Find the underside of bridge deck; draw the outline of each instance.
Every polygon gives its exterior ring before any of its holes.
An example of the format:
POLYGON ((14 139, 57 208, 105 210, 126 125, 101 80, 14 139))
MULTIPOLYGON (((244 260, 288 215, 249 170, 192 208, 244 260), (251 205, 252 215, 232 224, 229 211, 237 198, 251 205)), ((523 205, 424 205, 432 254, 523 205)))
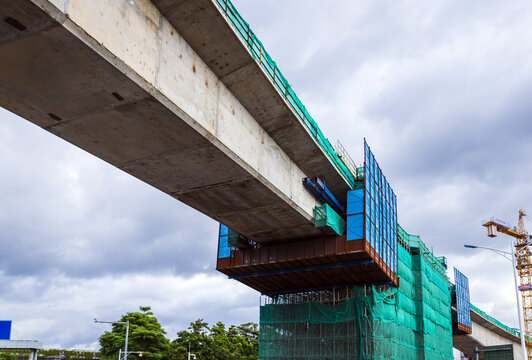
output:
POLYGON ((302 178, 322 175, 337 194, 348 187, 301 124, 296 123, 281 100, 266 93, 273 90, 261 79, 254 62, 242 55, 243 46, 213 28, 223 24, 214 12, 214 5, 204 1, 182 2, 183 6, 205 3, 204 22, 199 25, 194 17, 185 19, 191 24, 190 30, 199 34, 192 48, 187 42, 194 37, 183 38, 178 32, 189 29, 176 19, 175 4, 161 1, 154 2, 173 20, 167 20, 149 0, 128 1, 34 0, 15 1, 0 0, 0 105, 54 134, 236 230, 256 242, 267 243, 333 235, 332 230, 313 227, 313 210, 318 203, 302 185, 302 178), (209 51, 223 51, 214 45, 224 46, 224 69, 208 61, 209 51), (230 43, 221 45, 220 36, 230 43), (193 50, 202 48, 201 57, 193 50), (181 25, 177 31, 171 24, 181 25), (206 44, 198 45, 198 39, 206 44))

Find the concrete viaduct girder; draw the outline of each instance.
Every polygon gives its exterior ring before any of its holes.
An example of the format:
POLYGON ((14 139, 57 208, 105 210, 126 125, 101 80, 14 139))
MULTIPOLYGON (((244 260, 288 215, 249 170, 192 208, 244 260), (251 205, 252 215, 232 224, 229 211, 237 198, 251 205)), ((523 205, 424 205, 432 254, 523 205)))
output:
MULTIPOLYGON (((0 0, 0 14, 3 20, 0 24, 0 105, 198 210, 261 243, 326 235, 331 232, 313 227, 313 210, 317 202, 302 185, 302 177, 322 175, 330 179, 336 192, 347 187, 315 143, 311 158, 302 155, 308 152, 309 137, 302 125, 275 132, 272 123, 265 130, 257 120, 242 103, 201 58, 150 0, 0 0), (298 154, 297 140, 305 137, 298 154), (295 134, 289 142, 290 132, 295 134)), ((234 83, 247 77, 236 73, 230 79, 234 83)), ((214 3, 202 1, 214 10, 214 3)), ((226 61, 232 64, 229 52, 226 61)), ((263 122, 269 117, 263 113, 263 122)))
MULTIPOLYGON (((474 358, 474 350, 476 347, 481 348, 488 346, 505 345, 512 345, 514 359, 521 360, 522 358, 521 346, 519 337, 507 331, 496 324, 488 320, 482 316, 473 309, 471 309, 471 328, 472 334, 453 335, 453 347, 467 355, 474 358)), ((479 353, 479 358, 480 360, 484 359, 484 353, 479 353)))

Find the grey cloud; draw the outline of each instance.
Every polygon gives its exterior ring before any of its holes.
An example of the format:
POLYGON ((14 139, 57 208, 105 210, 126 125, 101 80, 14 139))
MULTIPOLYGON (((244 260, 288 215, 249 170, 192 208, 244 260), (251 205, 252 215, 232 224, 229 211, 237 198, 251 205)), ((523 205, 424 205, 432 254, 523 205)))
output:
POLYGON ((495 215, 515 223, 517 210, 532 202, 529 184, 532 124, 529 120, 532 114, 529 99, 532 70, 529 64, 530 44, 527 38, 532 26, 529 21, 532 9, 529 3, 522 1, 507 3, 474 1, 466 3, 456 1, 418 2, 305 2, 273 3, 265 6, 253 1, 238 1, 239 7, 257 32, 314 117, 332 141, 339 137, 357 163, 362 161, 361 142, 366 137, 398 197, 400 222, 408 232, 420 235, 437 254, 447 256, 472 279, 472 298, 480 305, 493 305, 494 315, 516 326, 513 293, 499 302, 493 297, 511 277, 511 269, 495 270, 481 266, 492 258, 486 254, 481 258, 468 258, 462 245, 467 242, 507 248, 508 240, 489 241, 480 223, 483 218, 495 215))
MULTIPOLYGON (((472 301, 506 323, 516 326, 510 267, 487 253, 466 252, 463 243, 475 243, 508 248, 508 238, 488 239, 479 221, 493 215, 515 222, 517 210, 532 203, 529 178, 532 174, 531 151, 530 93, 532 74, 529 58, 532 6, 526 1, 505 2, 491 1, 402 1, 282 1, 238 0, 234 1, 330 140, 340 138, 358 164, 362 160, 362 139, 366 137, 398 197, 400 223, 410 232, 421 236, 437 255, 445 255, 471 279, 472 301)), ((229 322, 257 320, 257 293, 214 273, 217 224, 208 218, 14 116, 2 111, 0 115, 0 176, 2 248, 0 255, 0 306, 17 322, 16 334, 64 346, 93 343, 102 329, 88 327, 92 315, 114 318, 141 305, 152 305, 171 335, 198 317, 229 322)))
POLYGON ((191 274, 208 269, 213 271, 216 248, 217 226, 215 222, 164 194, 129 176, 82 151, 3 111, 4 124, 11 120, 10 126, 27 138, 23 141, 14 137, 5 141, 0 166, 8 170, 2 178, 3 200, 3 210, 0 214, 0 225, 3 235, 3 250, 0 254, 0 269, 11 275, 32 275, 54 271, 64 272, 72 276, 90 277, 107 273, 152 272, 170 268, 179 274, 191 274), (45 152, 28 145, 37 142, 45 152))

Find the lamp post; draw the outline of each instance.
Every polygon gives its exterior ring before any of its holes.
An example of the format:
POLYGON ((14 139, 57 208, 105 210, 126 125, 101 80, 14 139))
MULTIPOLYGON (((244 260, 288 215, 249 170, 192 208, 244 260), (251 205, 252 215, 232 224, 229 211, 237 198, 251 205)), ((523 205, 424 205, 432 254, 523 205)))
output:
POLYGON ((190 350, 190 343, 189 341, 188 357, 188 358, 186 359, 191 360, 192 357, 195 360, 196 360, 196 355, 191 353, 190 350))
POLYGON ((513 241, 511 241, 511 252, 508 252, 497 249, 492 248, 473 245, 464 245, 464 247, 473 249, 477 248, 490 250, 502 256, 508 260, 512 262, 513 273, 514 277, 514 284, 516 300, 517 307, 518 313, 518 318, 520 329, 520 336, 522 351, 522 355, 524 360, 528 359, 527 354, 527 349, 525 340, 524 325, 522 310, 522 307, 520 303, 518 285, 517 275, 516 268, 516 263, 515 258, 516 258, 514 246, 513 241), (511 256, 510 260, 507 255, 511 256))
MULTIPOLYGON (((128 341, 129 325, 129 321, 124 322, 114 321, 115 322, 109 321, 102 321, 95 319, 94 318, 94 322, 97 323, 119 324, 124 324, 126 325, 126 329, 125 342, 124 351, 123 360, 127 360, 128 352, 128 341)), ((121 354, 121 350, 120 348, 119 355, 119 360, 121 360, 120 358, 121 354)))
POLYGON ((474 249, 486 249, 494 252, 502 256, 507 259, 507 260, 512 261, 511 257, 512 253, 508 252, 498 249, 487 247, 480 246, 474 245, 464 245, 464 247, 474 249))
MULTIPOLYGON (((128 351, 127 355, 132 354, 139 354, 139 357, 142 357, 143 355, 144 354, 140 351, 128 351)), ((119 349, 119 359, 123 358, 122 357, 122 349, 119 349)))

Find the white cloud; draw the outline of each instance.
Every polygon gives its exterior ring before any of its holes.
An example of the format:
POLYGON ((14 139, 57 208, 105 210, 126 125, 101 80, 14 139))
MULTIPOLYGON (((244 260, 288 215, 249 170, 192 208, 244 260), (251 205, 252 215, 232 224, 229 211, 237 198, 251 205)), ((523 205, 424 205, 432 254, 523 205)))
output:
POLYGON ((0 275, 0 282, 12 284, 8 289, 4 289, 0 296, 0 308, 9 309, 9 315, 13 321, 12 339, 38 339, 45 340, 45 347, 64 346, 95 349, 97 339, 103 332, 108 330, 105 325, 93 323, 93 318, 104 320, 118 320, 122 314, 138 310, 139 306, 150 305, 170 338, 175 338, 178 331, 186 329, 191 321, 201 318, 212 324, 219 321, 229 324, 236 324, 249 321, 258 321, 258 293, 219 274, 211 273, 199 273, 189 277, 177 276, 171 272, 156 274, 128 274, 117 276, 109 275, 87 279, 76 279, 63 274, 56 274, 45 277, 38 275, 25 277, 0 275))

